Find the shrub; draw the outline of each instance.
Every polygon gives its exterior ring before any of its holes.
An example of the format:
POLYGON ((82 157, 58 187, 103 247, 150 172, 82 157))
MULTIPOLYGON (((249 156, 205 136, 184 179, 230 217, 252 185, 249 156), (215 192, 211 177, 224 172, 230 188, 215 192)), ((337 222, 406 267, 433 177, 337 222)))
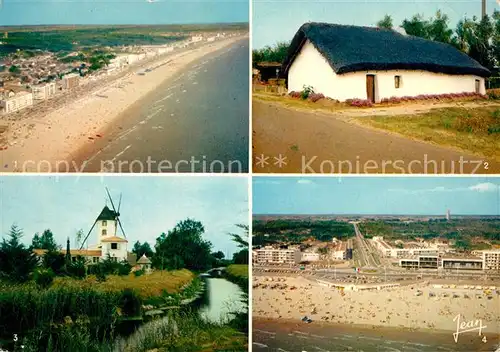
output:
POLYGON ((134 271, 134 275, 137 277, 141 276, 146 272, 142 269, 134 271))
POLYGON ((136 316, 140 315, 141 311, 142 301, 138 295, 131 289, 125 289, 122 293, 120 305, 122 309, 122 313, 127 316, 136 316))
MULTIPOLYGON (((349 99, 349 100, 348 104, 355 107, 372 107, 373 105, 373 104, 370 100, 356 99, 349 99)), ((346 101, 347 103, 347 100, 346 101)))
POLYGON ((50 269, 38 269, 34 272, 33 277, 36 284, 42 288, 48 288, 52 283, 55 276, 54 272, 50 269))
POLYGON ((299 98, 301 95, 301 93, 299 92, 293 91, 289 93, 290 97, 295 98, 299 98))
POLYGON ((302 100, 306 100, 311 94, 314 94, 314 91, 312 86, 308 86, 304 85, 303 88, 302 92, 300 93, 300 97, 302 100))

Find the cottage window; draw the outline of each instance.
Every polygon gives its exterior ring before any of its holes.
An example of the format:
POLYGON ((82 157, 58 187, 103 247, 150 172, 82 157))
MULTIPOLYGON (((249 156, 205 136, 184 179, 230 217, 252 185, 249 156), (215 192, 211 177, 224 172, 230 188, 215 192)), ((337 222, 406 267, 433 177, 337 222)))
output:
POLYGON ((111 249, 117 250, 118 248, 118 243, 111 243, 111 249))
POLYGON ((107 235, 107 231, 108 230, 104 229, 102 231, 102 236, 103 236, 107 235))
POLYGON ((103 219, 102 226, 107 226, 107 222, 108 221, 104 220, 103 219))
POLYGON ((93 263, 97 263, 99 261, 99 257, 93 257, 93 263))
POLYGON ((401 76, 397 76, 399 75, 395 76, 395 88, 397 88, 397 89, 401 87, 402 79, 401 81, 401 76))

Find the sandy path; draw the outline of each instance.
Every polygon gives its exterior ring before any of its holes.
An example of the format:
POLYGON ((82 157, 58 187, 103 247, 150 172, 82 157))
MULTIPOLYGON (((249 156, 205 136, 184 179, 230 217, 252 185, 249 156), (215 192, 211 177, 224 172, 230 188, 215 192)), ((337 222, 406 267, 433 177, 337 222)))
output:
POLYGON ((253 100, 253 173, 339 173, 380 173, 461 173, 465 174, 478 173, 500 173, 500 163, 480 157, 423 142, 411 140, 397 135, 364 127, 346 122, 336 115, 319 112, 307 112, 285 107, 281 105, 253 100), (485 169, 486 162, 489 169, 485 169))
POLYGON ((155 65, 164 64, 143 76, 135 74, 141 67, 135 67, 133 71, 120 78, 103 85, 100 89, 83 93, 63 106, 34 121, 26 120, 20 121, 17 132, 18 138, 10 143, 7 149, 0 152, 3 172, 52 172, 58 169, 83 170, 82 166, 72 162, 70 166, 60 166, 67 164, 69 160, 73 160, 72 153, 97 139, 106 138, 102 132, 117 116, 163 83, 177 72, 203 56, 232 44, 243 37, 233 37, 186 51, 172 53, 157 60, 153 63, 149 62, 142 67, 150 67, 155 65))
POLYGON ((253 288, 253 316, 264 318, 274 318, 298 320, 306 315, 319 322, 381 326, 419 330, 426 329, 456 331, 456 324, 453 320, 459 313, 463 320, 481 319, 486 327, 483 331, 491 333, 500 333, 500 296, 494 293, 491 300, 482 291, 459 289, 435 289, 431 286, 419 284, 375 291, 346 291, 344 297, 337 289, 324 287, 302 277, 290 278, 285 278, 278 282, 275 277, 271 283, 266 277, 256 277, 253 282, 269 285, 264 289, 262 285, 253 288), (271 289, 270 286, 277 283, 283 288, 277 288, 271 289), (415 295, 418 288, 424 293, 420 296, 415 295), (429 297, 429 292, 435 293, 437 297, 429 297), (448 293, 448 297, 441 297, 444 292, 448 293), (452 298, 454 292, 460 298, 452 298), (471 298, 463 298, 466 293, 471 298))

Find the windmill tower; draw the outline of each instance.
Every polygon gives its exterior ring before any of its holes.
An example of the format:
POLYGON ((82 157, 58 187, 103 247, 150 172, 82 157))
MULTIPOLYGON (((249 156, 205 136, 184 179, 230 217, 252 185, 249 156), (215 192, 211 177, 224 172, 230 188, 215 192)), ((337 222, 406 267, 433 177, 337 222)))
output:
POLYGON ((127 258, 127 243, 126 236, 119 217, 122 197, 120 196, 117 210, 115 206, 108 189, 106 187, 106 192, 111 204, 111 210, 106 204, 99 215, 94 222, 87 235, 83 241, 80 250, 84 247, 90 235, 96 226, 97 224, 96 244, 87 246, 92 249, 101 249, 102 255, 104 257, 108 255, 108 254, 121 260, 127 258), (120 229, 123 237, 118 235, 118 226, 120 229))

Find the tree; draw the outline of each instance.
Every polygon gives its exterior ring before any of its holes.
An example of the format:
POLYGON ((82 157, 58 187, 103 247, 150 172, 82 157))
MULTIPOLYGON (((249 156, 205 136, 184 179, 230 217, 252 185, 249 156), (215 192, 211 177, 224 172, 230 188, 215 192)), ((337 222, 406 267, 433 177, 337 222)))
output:
POLYGON ((405 19, 402 24, 402 26, 407 34, 423 38, 429 39, 429 23, 423 19, 423 16, 419 14, 415 14, 410 20, 405 19))
POLYGON ((496 67, 500 66, 500 11, 496 10, 495 10, 492 17, 494 22, 494 27, 495 29, 493 38, 492 42, 493 52, 493 56, 495 63, 498 66, 496 67))
POLYGON ((60 249, 60 248, 55 241, 54 238, 53 234, 50 229, 46 229, 41 235, 38 233, 35 234, 32 240, 32 247, 36 249, 44 249, 50 251, 56 251, 60 249))
POLYGON ((65 258, 66 265, 67 265, 71 264, 71 260, 70 245, 70 241, 68 236, 67 243, 65 258))
POLYGON ((393 21, 391 16, 387 14, 386 14, 383 19, 377 22, 377 27, 381 28, 392 29, 393 27, 393 21))
POLYGON ((272 46, 267 46, 262 49, 257 49, 253 50, 252 55, 252 60, 254 65, 263 62, 283 62, 287 55, 290 44, 290 42, 279 42, 272 46))
POLYGON ((141 244, 138 240, 134 245, 133 250, 132 248, 132 253, 136 254, 136 257, 139 259, 143 255, 145 254, 147 258, 152 258, 154 253, 150 246, 148 242, 145 242, 141 244))
POLYGON ((10 281, 17 282, 24 282, 28 280, 31 274, 37 265, 37 259, 31 247, 26 247, 20 241, 23 235, 22 230, 14 224, 12 225, 8 235, 10 237, 8 240, 4 238, 0 246, 0 276, 1 276, 10 281))
POLYGON ((217 259, 219 260, 223 260, 225 256, 223 252, 222 251, 218 251, 213 253, 212 252, 212 256, 217 259))
POLYGON ((20 68, 14 65, 12 65, 11 67, 10 65, 9 72, 16 75, 21 73, 21 72, 20 68))
POLYGON ((43 257, 42 262, 43 267, 47 269, 51 269, 56 275, 59 275, 64 273, 65 262, 65 255, 57 251, 49 251, 45 253, 43 257))
POLYGON ((81 229, 76 232, 76 242, 79 249, 83 244, 82 240, 83 241, 85 237, 85 234, 83 230, 81 229))
POLYGON ((166 234, 164 233, 157 238, 155 248, 155 254, 152 259, 152 263, 153 267, 161 269, 175 269, 186 268, 192 270, 204 270, 210 267, 212 261, 211 250, 212 244, 202 238, 204 232, 204 228, 201 222, 190 219, 188 219, 178 223, 175 227, 166 234))
POLYGON ((237 227, 243 230, 243 235, 238 234, 234 233, 229 233, 233 241, 237 243, 238 248, 242 248, 240 251, 233 254, 233 263, 238 264, 248 264, 249 262, 248 258, 249 252, 249 225, 237 224, 237 227))
POLYGON ((430 20, 428 24, 427 32, 428 32, 429 39, 440 42, 447 43, 451 43, 452 40, 453 30, 448 27, 449 19, 447 15, 441 13, 441 11, 437 11, 435 18, 430 20))

